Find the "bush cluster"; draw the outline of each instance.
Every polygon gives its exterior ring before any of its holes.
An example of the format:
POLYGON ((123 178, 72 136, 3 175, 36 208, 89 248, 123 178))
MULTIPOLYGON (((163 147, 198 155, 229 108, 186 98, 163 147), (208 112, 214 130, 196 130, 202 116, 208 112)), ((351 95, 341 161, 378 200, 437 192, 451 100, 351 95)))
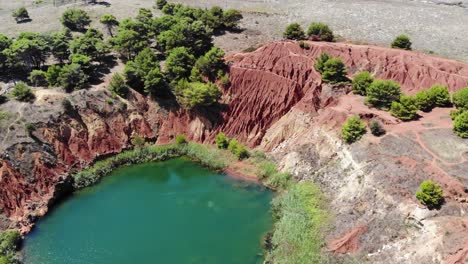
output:
POLYGON ((232 153, 240 160, 241 160, 245 159, 249 157, 249 153, 247 149, 244 144, 239 143, 236 139, 232 139, 229 141, 228 150, 232 153))
MULTIPOLYGON (((327 41, 331 42, 334 41, 334 36, 332 31, 327 24, 319 22, 312 22, 307 31, 307 36, 313 40, 320 41, 327 41)), ((299 40, 303 40, 306 38, 306 34, 302 27, 299 23, 292 23, 287 26, 283 34, 284 39, 299 40)))

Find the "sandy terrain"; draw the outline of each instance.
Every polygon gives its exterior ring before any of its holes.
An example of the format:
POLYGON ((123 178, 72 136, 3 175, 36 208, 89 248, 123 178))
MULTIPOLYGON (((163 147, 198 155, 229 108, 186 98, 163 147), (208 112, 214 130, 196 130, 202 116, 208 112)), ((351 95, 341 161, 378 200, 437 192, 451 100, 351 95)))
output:
MULTIPOLYGON (((421 0, 414 1, 406 0, 359 0, 355 1, 345 0, 205 0, 176 0, 176 2, 205 6, 219 5, 225 8, 233 7, 244 11, 245 17, 243 27, 247 29, 241 34, 228 34, 220 38, 216 42, 228 50, 240 50, 253 46, 257 46, 267 41, 280 39, 282 31, 287 23, 297 21, 306 26, 312 21, 322 21, 328 23, 342 39, 347 39, 356 42, 365 42, 383 45, 388 45, 395 36, 402 33, 408 34, 414 42, 414 48, 425 52, 438 54, 442 56, 468 61, 468 1, 438 0, 427 1, 421 0), (435 4, 442 2, 447 4, 435 4)), ((53 6, 53 0, 44 0, 38 5, 31 0, 14 1, 0 0, 0 32, 12 36, 21 31, 37 31, 46 32, 60 29, 59 19, 61 12, 74 5, 66 5, 58 7, 53 6), (16 24, 11 16, 11 10, 22 5, 28 6, 33 21, 29 23, 16 24)), ((97 20, 103 13, 112 13, 120 19, 137 14, 137 8, 153 6, 154 0, 110 0, 102 4, 86 7, 93 19, 97 20)), ((63 0, 61 1, 76 2, 73 0, 63 0)), ((98 23, 94 25, 100 27, 98 23)))

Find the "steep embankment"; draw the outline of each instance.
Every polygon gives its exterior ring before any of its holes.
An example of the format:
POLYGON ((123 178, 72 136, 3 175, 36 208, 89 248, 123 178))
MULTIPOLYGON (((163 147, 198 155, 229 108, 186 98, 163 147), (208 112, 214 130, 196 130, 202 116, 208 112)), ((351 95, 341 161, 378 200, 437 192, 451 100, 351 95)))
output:
MULTIPOLYGON (((30 136, 16 137, 22 133, 9 133, 2 138, 2 152, 0 174, 0 188, 1 228, 17 227, 27 231, 36 217, 45 213, 50 202, 70 171, 78 170, 100 157, 116 153, 131 146, 131 138, 136 135, 165 144, 180 132, 201 143, 210 141, 219 130, 250 144, 270 152, 284 167, 292 171, 298 180, 312 180, 320 184, 329 197, 335 217, 333 230, 329 236, 329 249, 335 252, 358 252, 374 263, 415 263, 422 259, 427 263, 438 263, 451 254, 450 258, 462 260, 466 254, 466 218, 462 212, 467 209, 464 187, 461 181, 466 181, 468 143, 451 134, 448 109, 437 109, 416 122, 402 124, 385 112, 370 109, 363 104, 362 98, 346 94, 350 87, 332 87, 321 82, 320 76, 313 68, 315 58, 324 52, 341 57, 349 68, 350 74, 364 69, 373 72, 377 78, 393 79, 401 83, 404 91, 410 93, 427 88, 434 83, 447 84, 452 91, 468 86, 468 65, 461 63, 411 52, 375 47, 311 42, 308 50, 302 49, 295 42, 280 42, 269 44, 251 53, 236 54, 228 57, 232 86, 224 91, 222 112, 201 110, 189 113, 179 109, 167 100, 155 102, 133 92, 127 100, 114 99, 102 88, 76 92, 70 98, 75 110, 36 119, 36 115, 51 107, 60 108, 64 94, 44 95, 31 106, 23 106, 29 111, 21 115, 37 127, 30 136), (367 134, 360 143, 346 146, 340 142, 338 130, 345 118, 355 113, 366 119, 375 118, 382 120, 390 133, 379 139, 367 134), (429 211, 420 207, 414 197, 420 181, 431 178, 442 183, 448 201, 441 211, 429 211)), ((15 109, 10 104, 1 107, 15 109)))

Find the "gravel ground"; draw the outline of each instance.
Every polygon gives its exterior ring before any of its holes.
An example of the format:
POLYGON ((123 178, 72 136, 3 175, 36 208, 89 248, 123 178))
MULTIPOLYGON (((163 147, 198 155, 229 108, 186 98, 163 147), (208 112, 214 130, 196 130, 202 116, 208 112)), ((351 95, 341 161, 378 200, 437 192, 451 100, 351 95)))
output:
MULTIPOLYGON (((246 30, 240 34, 228 34, 215 41, 228 50, 240 50, 253 46, 257 46, 267 41, 279 39, 286 24, 296 21, 302 23, 305 27, 312 21, 322 21, 328 23, 341 38, 358 43, 369 43, 381 45, 389 45, 393 38, 402 33, 408 34, 411 38, 415 49, 451 58, 468 61, 468 0, 352 0, 199 0, 178 0, 172 2, 180 2, 193 5, 206 6, 219 5, 225 8, 232 7, 237 8, 245 12, 243 26, 246 30)), ((41 4, 35 6, 32 0, 15 1, 5 0, 0 0, 0 32, 12 36, 19 32, 28 30, 46 32, 60 29, 59 19, 61 12, 74 5, 55 7, 51 4, 53 0, 43 0, 41 4), (11 16, 11 10, 22 5, 29 7, 32 23, 16 24, 11 16)), ((112 13, 120 19, 137 14, 137 9, 143 7, 151 7, 154 1, 150 0, 108 0, 108 5, 103 4, 85 7, 95 20, 105 13, 112 13)), ((100 27, 98 23, 94 25, 100 27)))

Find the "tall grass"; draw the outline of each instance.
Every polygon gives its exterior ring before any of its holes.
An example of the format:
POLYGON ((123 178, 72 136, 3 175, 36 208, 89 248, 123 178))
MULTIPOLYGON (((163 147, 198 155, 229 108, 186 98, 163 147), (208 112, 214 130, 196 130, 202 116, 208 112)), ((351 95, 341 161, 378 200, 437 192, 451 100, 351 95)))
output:
POLYGON ((272 211, 276 221, 273 233, 269 244, 271 245, 267 252, 266 259, 266 263, 276 263, 289 264, 304 263, 302 264, 322 263, 321 249, 324 245, 324 241, 323 232, 328 222, 330 217, 325 208, 325 199, 319 188, 315 185, 309 182, 294 183, 284 192, 272 200, 272 211))
POLYGON ((221 170, 226 167, 228 158, 222 151, 209 146, 193 143, 186 144, 175 144, 156 146, 151 146, 125 151, 106 159, 97 162, 92 166, 73 175, 73 187, 76 189, 80 189, 95 184, 103 177, 107 175, 117 168, 122 166, 157 161, 162 161, 177 157, 186 156, 213 170, 221 170))

